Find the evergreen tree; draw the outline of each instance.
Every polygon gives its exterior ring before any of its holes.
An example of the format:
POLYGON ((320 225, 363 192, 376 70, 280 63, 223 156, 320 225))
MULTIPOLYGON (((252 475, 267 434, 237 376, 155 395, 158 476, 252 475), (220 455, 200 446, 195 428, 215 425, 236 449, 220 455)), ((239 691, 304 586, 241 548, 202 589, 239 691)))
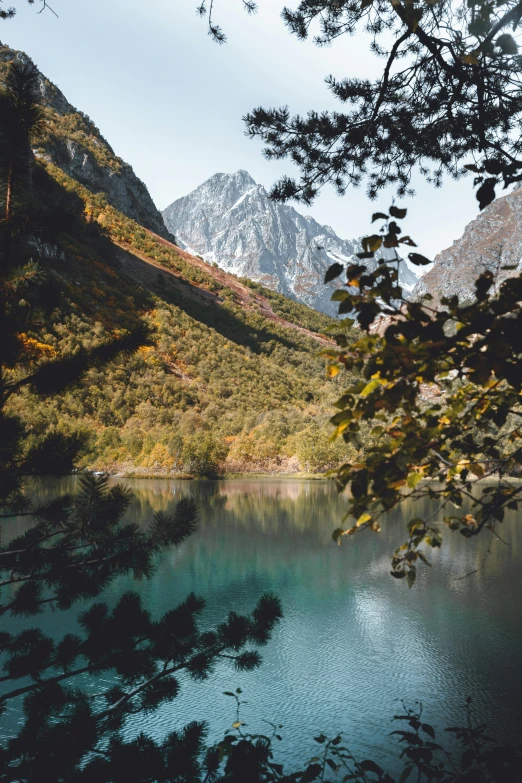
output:
MULTIPOLYGON (((290 158, 300 171, 300 182, 284 176, 271 192, 276 199, 292 198, 310 204, 325 183, 331 183, 340 194, 366 180, 369 197, 374 198, 383 187, 391 184, 400 196, 409 192, 412 173, 417 169, 436 186, 445 174, 457 178, 470 171, 476 173, 477 197, 482 208, 495 198, 495 187, 522 181, 522 86, 516 33, 522 17, 522 3, 518 0, 493 3, 486 0, 433 2, 428 0, 418 2, 377 0, 299 0, 296 9, 282 8, 282 17, 290 32, 302 40, 315 32, 314 41, 323 47, 342 37, 367 34, 372 52, 383 59, 382 75, 377 80, 327 77, 327 86, 345 109, 338 111, 310 112, 305 116, 292 116, 288 108, 257 108, 245 117, 248 134, 265 142, 265 155, 270 159, 290 158)), ((198 11, 208 19, 209 33, 221 44, 226 38, 212 15, 217 3, 204 0, 198 11)), ((257 6, 243 0, 244 7, 251 13, 257 6)))

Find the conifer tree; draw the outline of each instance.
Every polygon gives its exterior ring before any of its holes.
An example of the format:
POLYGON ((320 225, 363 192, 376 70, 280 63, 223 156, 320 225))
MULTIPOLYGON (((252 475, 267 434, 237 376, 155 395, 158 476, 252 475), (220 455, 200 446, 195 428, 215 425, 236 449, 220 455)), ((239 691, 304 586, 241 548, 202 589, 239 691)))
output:
MULTIPOLYGON (((292 198, 310 204, 324 184, 331 183, 340 194, 365 182, 371 199, 390 184, 399 196, 410 193, 412 172, 419 171, 434 185, 440 185, 444 176, 457 178, 472 171, 481 209, 495 198, 496 187, 522 181, 522 89, 518 35, 522 11, 521 0, 494 2, 487 0, 421 0, 417 2, 391 0, 299 0, 294 8, 282 7, 281 17, 291 33, 302 40, 312 35, 317 46, 325 46, 353 35, 367 38, 369 49, 384 62, 378 79, 326 77, 326 85, 340 104, 339 111, 309 111, 306 116, 292 115, 289 108, 256 108, 245 117, 248 135, 263 140, 268 159, 289 159, 299 168, 300 180, 284 177, 271 190, 276 200, 292 198)), ((203 1, 198 11, 207 18, 209 34, 220 44, 226 36, 215 19, 220 3, 203 1)), ((250 14, 256 10, 255 2, 241 2, 250 14)))

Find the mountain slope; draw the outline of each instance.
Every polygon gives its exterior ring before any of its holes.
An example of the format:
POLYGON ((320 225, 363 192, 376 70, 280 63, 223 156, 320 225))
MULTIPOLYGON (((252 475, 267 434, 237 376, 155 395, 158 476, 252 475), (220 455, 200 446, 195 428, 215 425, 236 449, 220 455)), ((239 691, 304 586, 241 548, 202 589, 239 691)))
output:
POLYGON ((47 250, 42 261, 48 284, 42 292, 36 284, 25 296, 48 313, 40 330, 22 335, 45 356, 60 356, 76 350, 79 345, 94 345, 143 321, 152 329, 153 344, 87 374, 78 387, 52 400, 39 401, 28 391, 11 398, 10 409, 22 417, 28 434, 28 446, 50 431, 83 434, 88 442, 82 464, 94 468, 133 472, 209 474, 218 471, 316 471, 333 466, 347 453, 345 443, 328 444, 326 422, 338 392, 336 380, 327 380, 317 349, 330 342, 317 332, 331 323, 327 317, 255 285, 253 289, 221 271, 208 266, 115 210, 101 194, 93 194, 52 164, 40 160, 35 170, 35 193, 45 208, 41 215, 54 227, 67 209, 67 228, 47 237, 47 250))
POLYGON ((498 282, 508 275, 520 273, 522 269, 522 189, 515 189, 510 193, 494 201, 479 214, 477 218, 467 225, 462 236, 449 247, 436 256, 433 268, 423 277, 414 290, 414 297, 428 292, 437 299, 442 297, 456 294, 464 301, 474 298, 474 282, 481 273, 487 269, 496 272, 498 282), (503 266, 514 266, 515 270, 504 270, 503 266))
MULTIPOLYGON (((233 174, 216 174, 186 196, 175 201, 162 212, 166 226, 177 237, 177 241, 210 262, 215 262, 228 272, 257 281, 311 307, 333 316, 337 311, 336 305, 329 300, 338 282, 325 286, 323 282, 326 269, 336 260, 346 263, 358 261, 353 255, 361 250, 358 242, 340 239, 330 227, 322 225, 309 216, 303 216, 292 207, 271 201, 263 186, 256 183, 246 171, 241 170, 233 174)), ((417 277, 403 264, 401 282, 409 291, 417 282, 417 277)))
MULTIPOLYGON (((39 83, 46 123, 44 131, 35 143, 35 154, 54 164, 94 192, 104 192, 112 205, 129 217, 166 238, 172 238, 165 227, 161 215, 155 206, 145 185, 134 173, 132 167, 116 156, 113 150, 89 117, 74 108, 59 89, 41 73, 39 83)), ((16 58, 28 60, 28 56, 0 43, 0 82, 9 62, 16 58)))
MULTIPOLYGON (((190 255, 151 228, 157 225, 145 185, 145 213, 124 201, 125 210, 145 221, 143 226, 113 205, 119 200, 112 184, 118 180, 126 193, 137 184, 131 169, 117 158, 92 125, 77 112, 73 117, 66 99, 54 88, 44 94, 46 125, 34 157, 32 195, 24 206, 29 232, 24 253, 39 263, 40 275, 29 281, 23 292, 23 305, 39 314, 17 338, 28 347, 29 367, 7 368, 14 381, 39 364, 76 353, 82 346, 91 348, 146 323, 152 340, 133 354, 122 354, 109 364, 91 369, 76 387, 45 401, 33 395, 27 386, 9 398, 9 411, 21 417, 26 435, 25 446, 30 449, 51 432, 80 435, 86 446, 78 467, 140 473, 209 475, 225 471, 321 471, 337 464, 348 452, 344 442, 329 444, 327 421, 339 392, 337 379, 328 379, 318 350, 331 342, 321 334, 332 322, 329 318, 256 283, 245 282, 190 255), (63 154, 77 137, 88 166, 77 170, 63 154), (99 167, 106 179, 97 184, 91 177, 91 164, 99 167), (107 186, 108 194, 99 191, 99 185, 107 186), (86 130, 77 130, 81 119, 86 130)), ((13 54, 4 47, 0 72, 13 54)), ((41 89, 50 90, 41 76, 41 89)))

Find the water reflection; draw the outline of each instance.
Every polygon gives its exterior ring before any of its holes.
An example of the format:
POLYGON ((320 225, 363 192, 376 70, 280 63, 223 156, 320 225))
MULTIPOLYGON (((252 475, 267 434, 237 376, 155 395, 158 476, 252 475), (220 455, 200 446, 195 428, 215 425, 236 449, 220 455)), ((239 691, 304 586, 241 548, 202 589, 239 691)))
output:
MULTIPOLYGON (((286 618, 264 653, 264 665, 258 672, 237 674, 224 667, 208 682, 183 688, 182 696, 153 716, 141 720, 139 727, 154 733, 171 730, 188 720, 211 718, 214 737, 231 724, 230 704, 221 691, 241 686, 249 703, 245 717, 253 727, 263 729, 262 718, 284 723, 282 755, 293 760, 312 754, 311 737, 320 730, 330 734, 342 731, 354 752, 379 755, 394 745, 386 735, 389 719, 397 708, 396 699, 421 699, 431 722, 441 726, 460 719, 462 699, 471 693, 479 711, 503 738, 517 739, 522 722, 518 658, 522 645, 522 612, 520 600, 522 554, 513 519, 505 523, 502 531, 510 546, 495 541, 481 568, 489 541, 484 536, 470 543, 447 531, 442 552, 433 554, 434 567, 419 569, 418 583, 412 591, 389 576, 390 554, 405 535, 403 514, 417 514, 423 510, 407 508, 387 519, 380 535, 366 533, 337 547, 330 538, 344 511, 343 501, 329 482, 266 480, 181 482, 164 480, 126 481, 136 492, 130 516, 145 525, 155 511, 165 509, 184 493, 195 497, 200 505, 200 530, 179 548, 164 556, 153 580, 136 585, 124 577, 111 587, 108 600, 114 601, 128 588, 138 589, 153 614, 160 615, 192 590, 208 599, 204 622, 218 622, 227 610, 249 611, 262 591, 272 590, 282 598, 286 618), (477 568, 481 570, 464 579, 459 578, 477 568)), ((43 498, 53 491, 71 489, 74 478, 38 485, 34 492, 43 498)), ((56 633, 63 632, 63 616, 57 613, 45 620, 56 633)))

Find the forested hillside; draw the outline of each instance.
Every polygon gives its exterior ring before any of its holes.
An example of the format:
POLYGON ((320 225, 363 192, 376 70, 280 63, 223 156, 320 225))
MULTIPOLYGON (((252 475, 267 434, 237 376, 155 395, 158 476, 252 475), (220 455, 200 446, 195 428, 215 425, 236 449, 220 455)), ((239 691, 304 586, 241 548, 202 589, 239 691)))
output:
MULTIPOLYGON (((151 334, 150 343, 131 355, 123 355, 103 369, 91 370, 80 386, 50 401, 40 401, 28 391, 12 397, 9 408, 21 415, 27 429, 27 449, 51 432, 77 434, 85 444, 80 466, 123 472, 167 472, 211 475, 227 471, 322 471, 336 465, 344 448, 327 442, 328 429, 320 434, 337 393, 335 380, 327 380, 319 349, 326 344, 321 334, 331 322, 329 318, 254 283, 232 276, 176 247, 144 184, 114 152, 90 118, 73 107, 57 87, 41 74, 37 75, 44 120, 33 143, 34 162, 26 257, 39 264, 40 274, 21 295, 29 310, 42 312, 36 332, 32 326, 19 335, 37 362, 54 360, 124 333, 144 322, 151 334)), ((0 83, 13 59, 30 60, 26 55, 0 43, 0 83)))
POLYGON ((222 471, 321 471, 337 463, 344 447, 327 443, 327 430, 319 436, 337 392, 335 380, 326 379, 323 359, 317 354, 326 341, 319 334, 329 325, 329 318, 254 284, 239 280, 193 257, 133 221, 111 206, 103 194, 94 194, 51 163, 40 159, 34 167, 34 198, 39 228, 38 252, 43 276, 25 294, 29 306, 42 308, 41 329, 19 335, 34 349, 35 360, 70 353, 135 327, 142 318, 151 329, 152 341, 133 355, 122 356, 104 369, 91 370, 80 386, 51 401, 40 402, 28 391, 13 398, 10 407, 22 416, 28 431, 28 446, 50 431, 76 433, 86 441, 82 465, 107 470, 212 474, 222 471))

